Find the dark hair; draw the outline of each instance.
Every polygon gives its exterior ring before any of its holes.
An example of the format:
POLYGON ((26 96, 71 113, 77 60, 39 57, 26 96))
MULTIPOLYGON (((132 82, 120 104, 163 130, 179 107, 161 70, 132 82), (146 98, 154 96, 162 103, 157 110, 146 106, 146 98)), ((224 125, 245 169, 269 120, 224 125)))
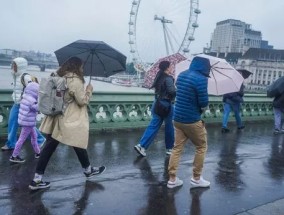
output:
POLYGON ((83 72, 81 71, 81 67, 83 63, 81 59, 77 57, 72 57, 63 63, 63 65, 57 70, 57 74, 62 77, 68 73, 75 73, 83 82, 84 84, 85 80, 84 82, 83 72))
POLYGON ((164 72, 164 71, 170 67, 170 62, 168 61, 161 61, 159 65, 159 69, 164 72))
POLYGON ((153 88, 157 89, 156 90, 160 88, 161 82, 160 80, 164 79, 164 78, 166 75, 165 71, 170 67, 170 62, 168 61, 161 61, 159 64, 159 70, 150 89, 153 88))

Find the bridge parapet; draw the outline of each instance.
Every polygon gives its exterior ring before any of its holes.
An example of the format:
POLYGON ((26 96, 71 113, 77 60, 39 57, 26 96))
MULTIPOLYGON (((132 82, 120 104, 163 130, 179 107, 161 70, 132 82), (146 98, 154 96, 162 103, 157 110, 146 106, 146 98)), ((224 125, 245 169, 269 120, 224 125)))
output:
MULTIPOLYGON (((90 130, 118 129, 127 128, 141 128, 147 126, 151 118, 151 108, 154 95, 150 93, 112 92, 113 93, 105 92, 95 92, 88 107, 90 124, 90 130)), ((244 98, 245 102, 242 106, 241 111, 243 120, 246 121, 272 120, 273 118, 272 98, 267 98, 265 94, 246 94, 244 98)), ((9 112, 13 104, 11 97, 12 91, 10 90, 0 90, 0 130, 1 134, 7 133, 7 128, 9 112)), ((222 97, 210 96, 210 104, 203 114, 203 117, 206 123, 221 122, 223 114, 223 108, 222 97)), ((42 114, 38 114, 37 119, 39 124, 44 116, 42 114)), ((234 120, 232 112, 230 116, 230 121, 234 120)))

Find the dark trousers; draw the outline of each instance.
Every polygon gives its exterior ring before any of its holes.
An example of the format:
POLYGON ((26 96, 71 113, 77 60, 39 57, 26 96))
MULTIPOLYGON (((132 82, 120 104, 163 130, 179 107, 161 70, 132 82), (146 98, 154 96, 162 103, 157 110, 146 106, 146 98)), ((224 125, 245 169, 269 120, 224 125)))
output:
MULTIPOLYGON (((43 149, 40 155, 40 156, 36 169, 36 173, 39 174, 43 175, 45 171, 47 165, 53 153, 56 149, 59 143, 60 142, 52 138, 50 134, 46 136, 46 144, 43 149)), ((86 149, 79 148, 77 147, 73 147, 81 164, 82 168, 87 168, 90 164, 88 155, 86 149)))

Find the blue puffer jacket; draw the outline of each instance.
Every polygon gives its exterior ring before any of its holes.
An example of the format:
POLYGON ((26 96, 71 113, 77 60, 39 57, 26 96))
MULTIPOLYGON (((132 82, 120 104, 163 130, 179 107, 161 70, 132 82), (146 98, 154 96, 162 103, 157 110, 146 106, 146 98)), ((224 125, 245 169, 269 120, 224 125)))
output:
POLYGON ((207 92, 208 84, 208 80, 210 69, 210 63, 208 59, 196 56, 193 59, 190 65, 189 70, 183 72, 178 76, 176 84, 177 91, 176 92, 176 98, 174 116, 174 121, 187 124, 196 122, 201 120, 201 108, 208 106, 208 90, 207 92))

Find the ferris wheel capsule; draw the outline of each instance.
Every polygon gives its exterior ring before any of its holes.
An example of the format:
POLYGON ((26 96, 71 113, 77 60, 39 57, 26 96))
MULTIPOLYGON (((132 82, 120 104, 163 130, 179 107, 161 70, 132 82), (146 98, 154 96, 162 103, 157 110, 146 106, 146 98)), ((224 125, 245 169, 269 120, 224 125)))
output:
POLYGON ((194 23, 193 22, 192 27, 197 28, 199 27, 198 23, 194 23))
POLYGON ((193 11, 197 14, 200 14, 201 12, 201 10, 197 8, 193 11))

